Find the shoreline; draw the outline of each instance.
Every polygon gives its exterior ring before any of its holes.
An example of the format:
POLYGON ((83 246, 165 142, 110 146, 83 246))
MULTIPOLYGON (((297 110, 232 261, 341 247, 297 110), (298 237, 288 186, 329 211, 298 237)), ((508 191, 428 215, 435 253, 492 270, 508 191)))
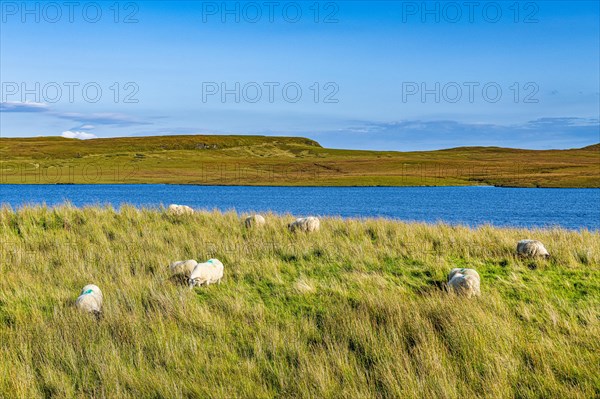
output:
POLYGON ((3 186, 149 186, 153 185, 158 186, 184 186, 207 187, 232 187, 251 188, 255 187, 260 188, 491 188, 514 189, 566 189, 570 190, 577 189, 600 189, 600 186, 584 186, 580 187, 574 186, 565 187, 555 186, 537 186, 533 187, 529 186, 497 185, 297 185, 249 184, 208 184, 186 183, 147 183, 142 182, 138 183, 0 183, 0 187, 3 186))
MULTIPOLYGON (((442 227, 461 229, 465 228, 472 231, 484 228, 499 230, 553 231, 560 230, 567 232, 580 233, 585 231, 593 234, 600 233, 600 226, 596 228, 585 226, 574 228, 556 224, 523 226, 506 224, 502 225, 487 221, 482 223, 468 223, 459 221, 455 222, 440 219, 433 221, 410 219, 404 219, 388 216, 342 216, 338 214, 317 214, 313 215, 324 220, 350 222, 378 222, 393 223, 401 225, 417 225, 429 228, 442 227)), ((163 204, 151 205, 137 205, 124 202, 117 205, 110 203, 99 203, 77 206, 66 201, 61 203, 50 205, 43 203, 24 204, 14 207, 10 204, 0 202, 0 213, 5 210, 14 213, 35 211, 46 208, 54 212, 60 212, 68 210, 84 210, 91 209, 97 211, 104 211, 113 210, 115 214, 121 214, 124 208, 132 208, 139 212, 147 212, 168 215, 168 205, 163 204)), ((281 212, 270 210, 245 210, 241 211, 234 208, 224 210, 216 208, 197 207, 193 209, 196 216, 204 216, 216 213, 222 217, 233 212, 240 218, 253 214, 260 214, 277 219, 287 219, 291 222, 296 216, 291 212, 281 212)), ((183 220, 196 217, 188 215, 177 217, 183 220)))

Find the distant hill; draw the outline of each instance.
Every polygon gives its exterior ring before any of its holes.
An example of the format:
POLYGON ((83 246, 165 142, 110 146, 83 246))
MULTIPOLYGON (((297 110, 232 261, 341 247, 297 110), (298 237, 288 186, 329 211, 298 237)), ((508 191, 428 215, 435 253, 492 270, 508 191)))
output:
POLYGON ((321 147, 316 141, 305 138, 287 137, 257 136, 178 135, 174 136, 127 137, 119 138, 103 138, 88 140, 69 139, 60 137, 17 138, 6 138, 0 139, 2 160, 6 157, 30 157, 35 159, 54 158, 67 158, 92 155, 113 154, 121 152, 184 151, 209 150, 225 150, 235 148, 276 148, 285 149, 299 147, 321 147))
POLYGON ((598 144, 591 145, 583 148, 581 149, 585 150, 592 150, 599 151, 600 149, 600 143, 598 144))
POLYGON ((310 139, 298 137, 193 135, 189 136, 161 136, 97 139, 84 141, 57 137, 22 138, 0 138, 0 182, 5 183, 161 183, 225 185, 395 186, 485 185, 521 187, 600 187, 600 143, 580 149, 558 150, 533 150, 492 147, 463 147, 434 151, 405 152, 329 149, 310 139))

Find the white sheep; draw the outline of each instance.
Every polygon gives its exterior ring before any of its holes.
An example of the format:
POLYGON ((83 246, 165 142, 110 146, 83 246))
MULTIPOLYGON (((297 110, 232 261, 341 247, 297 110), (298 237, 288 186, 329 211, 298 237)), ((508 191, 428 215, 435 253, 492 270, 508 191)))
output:
POLYGON ((200 263, 195 267, 188 280, 190 288, 193 288, 195 286, 201 286, 204 284, 207 286, 212 283, 220 283, 224 273, 224 267, 222 263, 217 259, 210 259, 204 263, 200 263))
POLYGON ((450 290, 458 294, 464 295, 468 297, 476 296, 480 296, 480 278, 478 273, 473 269, 467 269, 455 268, 450 272, 449 277, 448 286, 450 290))
POLYGON ((259 227, 264 226, 266 222, 264 217, 263 216, 258 214, 254 214, 254 215, 249 216, 245 219, 244 223, 246 228, 259 227))
POLYGON ((549 253, 541 242, 536 240, 532 240, 526 239, 528 240, 522 240, 518 242, 517 247, 517 254, 521 256, 532 257, 540 257, 549 258, 550 254, 549 253))
POLYGON ((169 205, 168 209, 170 213, 176 215, 181 215, 192 214, 195 212, 194 211, 191 207, 184 205, 170 204, 172 205, 169 205))
POLYGON ((170 266, 170 269, 173 275, 183 275, 189 277, 198 263, 195 259, 190 259, 188 260, 172 262, 170 266))
POLYGON ((91 284, 87 284, 89 285, 84 286, 82 290, 82 294, 83 293, 90 290, 93 292, 92 293, 98 296, 100 300, 101 303, 103 299, 103 295, 100 289, 97 285, 91 284))
POLYGON ((477 271, 473 269, 463 268, 453 268, 449 274, 448 277, 448 281, 452 280, 453 276, 457 274, 467 275, 471 275, 475 277, 480 281, 480 277, 477 271))
POLYGON ((318 218, 310 216, 312 217, 300 218, 296 219, 296 220, 288 225, 288 229, 292 232, 298 231, 307 232, 312 232, 320 230, 320 222, 318 218))
POLYGON ((99 317, 102 311, 103 300, 103 296, 101 290, 95 285, 91 284, 85 286, 82 290, 80 294, 75 303, 76 307, 81 310, 89 313, 93 313, 95 316, 99 317))

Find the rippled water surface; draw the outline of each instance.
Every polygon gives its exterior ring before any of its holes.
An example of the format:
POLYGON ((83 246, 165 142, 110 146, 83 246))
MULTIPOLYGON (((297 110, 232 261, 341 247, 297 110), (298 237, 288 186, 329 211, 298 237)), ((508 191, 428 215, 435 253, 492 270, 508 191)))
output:
POLYGON ((410 221, 443 222, 454 224, 478 225, 488 223, 499 226, 518 226, 529 227, 560 226, 572 229, 600 229, 600 189, 544 189, 477 187, 249 187, 158 185, 0 185, 0 202, 16 207, 26 204, 41 204, 54 205, 69 201, 77 206, 102 204, 110 204, 116 207, 125 203, 147 207, 157 207, 174 203, 188 205, 197 208, 245 211, 271 211, 296 215, 333 215, 345 217, 384 217, 410 221))

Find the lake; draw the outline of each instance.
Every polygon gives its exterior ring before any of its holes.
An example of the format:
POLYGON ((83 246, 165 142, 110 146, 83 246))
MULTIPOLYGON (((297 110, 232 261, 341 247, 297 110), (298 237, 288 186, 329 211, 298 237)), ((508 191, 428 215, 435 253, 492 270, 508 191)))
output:
POLYGON ((205 209, 234 210, 240 213, 251 211, 285 213, 301 216, 313 215, 351 217, 383 217, 407 221, 442 222, 475 226, 487 223, 498 226, 538 227, 559 226, 571 229, 600 229, 600 189, 566 189, 467 187, 259 187, 235 186, 144 185, 0 185, 0 202, 16 208, 26 204, 39 204, 56 205, 68 201, 77 206, 110 204, 116 207, 124 203, 146 207, 157 207, 174 203, 205 209))

